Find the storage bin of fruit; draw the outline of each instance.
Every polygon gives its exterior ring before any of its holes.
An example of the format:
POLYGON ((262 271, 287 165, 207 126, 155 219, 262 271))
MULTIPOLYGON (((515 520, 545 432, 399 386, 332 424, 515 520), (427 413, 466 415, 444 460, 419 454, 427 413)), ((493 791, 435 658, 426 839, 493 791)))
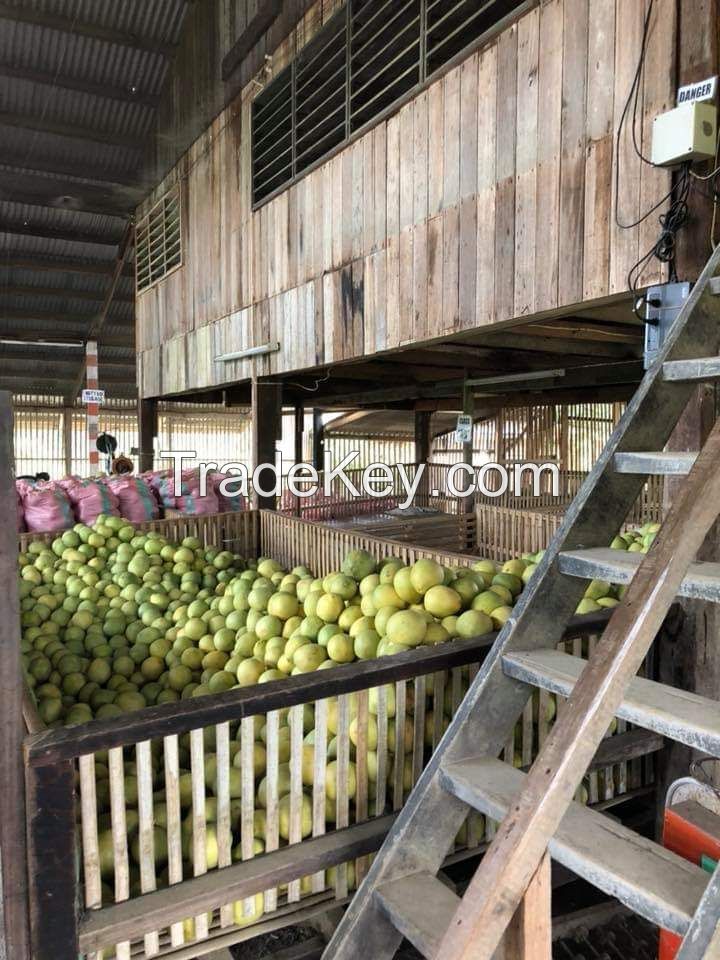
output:
MULTIPOLYGON (((440 738, 534 568, 537 556, 498 563, 426 550, 266 512, 249 511, 212 517, 185 517, 133 527, 120 518, 99 517, 96 523, 42 538, 23 536, 20 575, 24 664, 35 708, 46 729, 28 736, 26 746, 35 954, 38 958, 192 956, 192 944, 216 948, 326 908, 352 891, 440 738)), ((581 800, 605 803, 648 782, 642 760, 614 764, 608 752, 581 789, 581 800)), ((530 701, 505 754, 520 767, 530 764, 560 705, 544 691, 530 701)), ((575 654, 590 653, 617 592, 608 584, 594 582, 581 608, 594 614, 576 622, 566 640, 575 654)), ((477 849, 493 826, 471 817, 457 838, 455 858, 477 849)), ((623 735, 618 724, 607 735, 623 735)))

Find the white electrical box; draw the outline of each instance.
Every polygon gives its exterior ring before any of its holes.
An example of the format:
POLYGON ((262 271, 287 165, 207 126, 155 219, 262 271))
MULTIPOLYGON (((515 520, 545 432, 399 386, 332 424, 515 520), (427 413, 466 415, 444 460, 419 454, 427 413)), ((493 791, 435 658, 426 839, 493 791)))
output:
POLYGON ((714 158, 716 150, 717 122, 717 108, 713 103, 701 102, 683 103, 675 109, 655 117, 653 124, 651 160, 655 165, 670 166, 688 161, 710 159, 714 158))

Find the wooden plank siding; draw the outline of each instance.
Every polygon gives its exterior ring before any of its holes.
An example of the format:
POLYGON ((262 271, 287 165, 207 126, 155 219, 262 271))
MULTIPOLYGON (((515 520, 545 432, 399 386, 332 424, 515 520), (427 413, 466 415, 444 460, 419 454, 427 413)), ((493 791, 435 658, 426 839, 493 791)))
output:
MULTIPOLYGON (((137 298, 137 342, 141 396, 159 396, 316 367, 625 292, 628 272, 657 234, 657 217, 627 231, 616 227, 615 215, 632 222, 670 189, 669 173, 642 165, 627 130, 621 139, 619 191, 615 196, 615 133, 637 63, 645 5, 644 0, 543 0, 483 47, 430 83, 404 105, 261 207, 252 209, 250 165, 251 104, 259 86, 249 83, 197 141, 138 212, 139 217, 174 182, 183 183, 184 266, 137 298), (217 354, 277 340, 282 350, 261 360, 214 364, 217 354)), ((652 115, 671 104, 676 75, 677 0, 659 0, 643 82, 638 132, 647 153, 652 115)), ((272 59, 274 74, 312 34, 317 18, 312 9, 272 59)), ((655 260, 642 273, 643 284, 665 280, 665 268, 655 260)))

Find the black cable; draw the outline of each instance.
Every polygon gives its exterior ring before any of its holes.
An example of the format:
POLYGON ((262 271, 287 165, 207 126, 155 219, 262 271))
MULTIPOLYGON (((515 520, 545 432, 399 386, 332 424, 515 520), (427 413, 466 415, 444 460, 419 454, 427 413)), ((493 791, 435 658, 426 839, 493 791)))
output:
POLYGON ((627 117, 631 102, 633 102, 632 142, 635 151, 642 161, 654 166, 651 161, 644 157, 637 143, 636 124, 640 90, 647 50, 651 17, 654 5, 654 0, 649 0, 644 22, 640 54, 630 90, 626 99, 621 116, 618 128, 615 147, 615 221, 617 226, 623 229, 631 229, 646 219, 667 197, 665 197, 639 220, 633 223, 626 224, 621 221, 619 215, 619 184, 620 148, 622 133, 627 117))

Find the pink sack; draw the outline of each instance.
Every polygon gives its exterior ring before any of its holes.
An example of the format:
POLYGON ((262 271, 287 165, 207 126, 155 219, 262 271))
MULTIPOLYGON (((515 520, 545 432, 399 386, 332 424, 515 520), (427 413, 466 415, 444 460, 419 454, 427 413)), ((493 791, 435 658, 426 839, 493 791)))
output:
POLYGON ((118 499, 120 516, 135 524, 143 523, 158 518, 160 513, 159 504, 151 487, 147 481, 141 477, 130 475, 107 478, 105 484, 118 499))
POLYGON ((172 508, 185 515, 209 515, 219 513, 220 511, 218 500, 215 494, 208 489, 208 493, 205 497, 197 496, 190 494, 175 498, 173 502, 172 508))
POLYGON ((54 481, 31 484, 21 480, 18 484, 18 490, 22 499, 25 522, 29 532, 54 532, 68 529, 74 525, 75 521, 71 505, 67 495, 60 484, 54 481))
POLYGON ((63 483, 66 492, 78 521, 88 525, 92 524, 100 514, 120 516, 118 499, 113 492, 103 483, 96 480, 88 479, 86 480, 73 480, 63 483))
MULTIPOLYGON (((227 479, 231 479, 232 475, 226 475, 219 472, 208 473, 207 482, 207 493, 213 492, 217 498, 219 507, 219 512, 240 512, 247 509, 245 497, 240 493, 235 496, 225 496, 220 489, 221 484, 227 479)), ((237 489, 237 484, 234 484, 234 489, 237 489)))

